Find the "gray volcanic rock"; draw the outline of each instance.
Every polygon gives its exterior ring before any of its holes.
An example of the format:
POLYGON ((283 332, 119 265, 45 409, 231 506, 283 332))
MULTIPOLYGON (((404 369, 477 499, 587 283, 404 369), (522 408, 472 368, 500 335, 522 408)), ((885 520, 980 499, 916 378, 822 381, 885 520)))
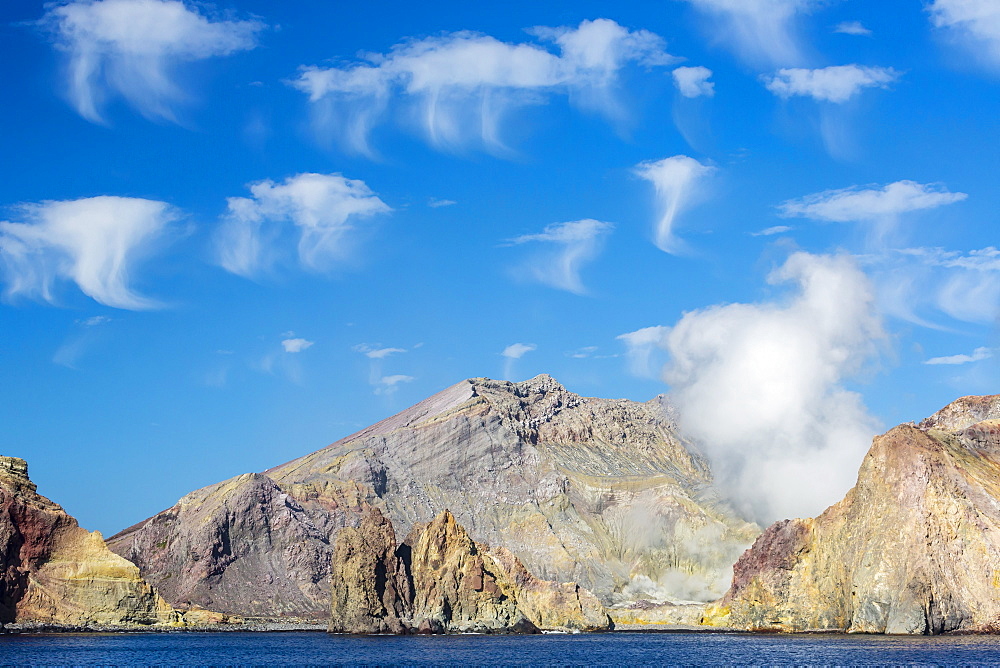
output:
POLYGON ((724 592, 734 559, 760 530, 724 507, 712 486, 712 475, 704 459, 679 434, 661 398, 646 403, 581 397, 569 392, 548 375, 520 383, 475 379, 461 382, 406 410, 323 449, 254 476, 244 476, 190 493, 178 505, 109 539, 112 550, 135 561, 172 603, 195 604, 241 615, 310 614, 323 617, 328 611, 331 543, 339 529, 360 523, 362 504, 378 506, 402 535, 449 508, 476 541, 509 549, 533 573, 546 580, 577 581, 607 602, 629 596, 628 587, 637 579, 662 598, 711 600, 724 592))
POLYGON ((1000 626, 1000 419, 982 419, 997 415, 1000 395, 962 398, 917 425, 903 424, 876 438, 861 467, 857 484, 844 499, 814 519, 787 520, 770 526, 738 561, 731 589, 722 600, 708 608, 703 621, 712 625, 787 631, 820 629, 872 633, 922 634, 958 631, 997 633, 1000 626))

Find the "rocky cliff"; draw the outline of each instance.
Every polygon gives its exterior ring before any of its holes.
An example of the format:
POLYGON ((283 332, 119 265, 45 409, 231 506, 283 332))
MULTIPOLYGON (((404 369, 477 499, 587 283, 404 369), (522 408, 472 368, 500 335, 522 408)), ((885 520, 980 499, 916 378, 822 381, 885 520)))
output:
POLYGON ((141 577, 135 565, 108 550, 100 534, 87 532, 59 506, 36 492, 36 486, 28 478, 26 461, 13 457, 0 457, 0 623, 29 622, 71 626, 180 624, 181 617, 141 577))
POLYGON ((365 503, 379 507, 403 535, 449 508, 475 541, 507 549, 521 559, 529 571, 547 580, 579 582, 607 602, 629 597, 712 600, 724 592, 736 557, 760 531, 720 504, 707 463, 678 434, 668 406, 660 399, 645 403, 580 397, 545 375, 518 384, 477 378, 459 383, 400 413, 318 451, 259 474, 247 474, 188 494, 177 505, 109 539, 113 551, 134 561, 172 604, 202 606, 243 615, 327 615, 329 603, 330 560, 334 536, 343 528, 358 526, 365 503))
POLYGON ((1000 418, 1000 395, 962 398, 917 425, 903 424, 876 438, 861 467, 856 485, 843 499, 816 518, 787 520, 770 526, 737 562, 732 587, 722 600, 708 608, 703 621, 708 624, 753 629, 796 631, 818 629, 873 633, 917 634, 1000 631, 1000 418))
POLYGON ((503 548, 492 549, 474 541, 449 511, 444 511, 429 524, 416 527, 403 545, 397 545, 391 523, 376 509, 369 510, 357 529, 345 528, 337 537, 334 550, 330 631, 351 633, 458 632, 501 632, 538 633, 540 629, 585 630, 609 630, 612 624, 596 596, 575 584, 545 581, 533 576, 515 556, 503 548))

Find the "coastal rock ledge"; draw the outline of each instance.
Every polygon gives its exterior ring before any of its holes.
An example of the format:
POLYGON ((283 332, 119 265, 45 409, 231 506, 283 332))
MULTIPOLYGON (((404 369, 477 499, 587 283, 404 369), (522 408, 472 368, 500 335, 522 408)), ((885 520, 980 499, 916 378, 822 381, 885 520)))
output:
POLYGON ((919 424, 903 424, 876 438, 860 469, 856 486, 839 502, 814 519, 785 520, 771 525, 735 565, 732 587, 722 600, 708 606, 701 623, 752 630, 793 631, 822 630, 886 634, 999 633, 1000 625, 1000 395, 961 398, 919 424))
POLYGON ((359 527, 342 529, 336 538, 332 567, 330 632, 359 634, 382 633, 438 633, 461 632, 498 633, 538 633, 543 629, 595 631, 612 629, 611 621, 597 597, 577 584, 541 580, 530 573, 516 556, 504 548, 491 549, 474 541, 447 509, 428 524, 415 526, 405 540, 398 545, 392 524, 376 507, 367 508, 359 527))
POLYGON ((37 493, 35 484, 29 480, 26 460, 14 457, 0 456, 0 628, 6 625, 47 625, 55 627, 182 625, 182 616, 163 600, 148 583, 142 579, 137 566, 107 549, 100 532, 87 532, 58 505, 37 493))

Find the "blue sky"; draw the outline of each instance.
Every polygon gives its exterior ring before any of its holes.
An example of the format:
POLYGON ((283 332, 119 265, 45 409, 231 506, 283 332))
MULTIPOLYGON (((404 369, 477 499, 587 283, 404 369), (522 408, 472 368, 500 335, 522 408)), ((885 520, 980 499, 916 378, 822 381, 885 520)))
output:
POLYGON ((0 60, 6 89, 0 146, 0 352, 3 453, 27 458, 39 487, 91 528, 111 533, 167 507, 189 490, 308 453, 469 376, 523 379, 545 371, 583 395, 645 400, 669 390, 734 496, 745 496, 761 519, 814 512, 847 491, 871 435, 898 422, 921 418, 959 395, 998 392, 1000 261, 995 232, 1000 166, 1000 10, 992 0, 893 1, 738 0, 506 3, 502 9, 467 3, 354 5, 320 2, 113 0, 48 4, 15 0, 0 7, 0 60))

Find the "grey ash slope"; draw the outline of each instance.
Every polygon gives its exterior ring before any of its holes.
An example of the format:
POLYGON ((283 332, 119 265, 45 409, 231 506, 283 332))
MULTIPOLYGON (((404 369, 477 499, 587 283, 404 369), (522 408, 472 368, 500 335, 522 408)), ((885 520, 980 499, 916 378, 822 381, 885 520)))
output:
POLYGON ((331 545, 339 528, 357 525, 367 503, 381 508, 403 536, 417 522, 428 522, 448 508, 476 541, 509 549, 539 578, 578 582, 608 602, 627 595, 639 584, 664 583, 668 596, 710 599, 726 588, 732 562, 760 529, 736 516, 717 500, 708 464, 676 433, 676 427, 659 399, 647 403, 579 397, 546 375, 519 383, 479 379, 463 381, 390 418, 313 453, 258 474, 247 474, 188 494, 172 508, 109 539, 112 550, 136 562, 169 601, 248 615, 324 615, 328 612, 331 545))

